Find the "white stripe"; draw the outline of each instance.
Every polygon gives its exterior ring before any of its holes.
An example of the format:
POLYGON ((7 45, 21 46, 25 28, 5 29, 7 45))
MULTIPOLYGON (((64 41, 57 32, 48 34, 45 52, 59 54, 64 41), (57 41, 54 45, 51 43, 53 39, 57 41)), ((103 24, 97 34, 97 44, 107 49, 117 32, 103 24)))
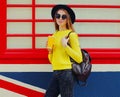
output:
MULTIPOLYGON (((15 65, 11 64, 0 64, 0 72, 52 72, 52 66, 49 64, 13 64, 15 65)), ((92 70, 93 72, 97 72, 112 71, 120 71, 120 64, 93 64, 92 66, 92 70)))
POLYGON ((22 95, 8 90, 0 88, 0 96, 5 97, 28 97, 23 95, 22 95))
POLYGON ((109 71, 114 72, 118 72, 119 71, 120 73, 120 64, 97 64, 92 66, 92 71, 95 72, 105 72, 109 71))
POLYGON ((0 75, 0 79, 2 79, 11 83, 13 83, 17 85, 25 87, 30 89, 33 90, 40 92, 45 93, 45 89, 40 88, 27 84, 13 79, 0 75))
POLYGON ((0 64, 0 72, 52 72, 52 68, 50 64, 13 64, 15 65, 11 64, 6 64, 8 65, 4 64, 0 64))

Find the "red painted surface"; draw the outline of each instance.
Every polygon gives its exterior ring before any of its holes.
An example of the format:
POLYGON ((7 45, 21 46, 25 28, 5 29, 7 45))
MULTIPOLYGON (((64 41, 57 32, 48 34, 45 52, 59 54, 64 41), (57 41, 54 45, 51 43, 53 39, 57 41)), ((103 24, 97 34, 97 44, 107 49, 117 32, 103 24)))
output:
MULTIPOLYGON (((51 34, 44 34, 44 32, 43 32, 40 34, 35 34, 35 23, 38 22, 53 22, 52 19, 35 19, 35 9, 36 7, 45 8, 50 8, 54 6, 53 4, 35 4, 35 0, 32 0, 32 4, 6 4, 6 0, 0 0, 0 64, 9 64, 13 63, 18 64, 22 63, 29 64, 48 64, 49 62, 47 57, 47 53, 48 53, 46 49, 45 48, 41 49, 36 49, 35 46, 35 37, 39 36, 40 37, 46 37, 51 34), (7 49, 6 44, 6 37, 32 37, 32 49, 7 49), (7 34, 7 27, 6 23, 9 22, 31 22, 32 24, 32 34, 7 34), (10 8, 8 7, 12 8, 19 7, 28 7, 32 8, 32 19, 7 19, 6 14, 6 8, 10 8)), ((96 48, 90 48, 92 49, 85 48, 90 54, 92 58, 92 63, 99 64, 120 64, 120 49, 114 49, 116 48, 111 49, 107 48, 104 49, 100 48, 94 49, 96 48)), ((81 5, 75 4, 73 5, 69 5, 70 7, 77 8, 115 8, 119 9, 120 7, 120 5, 81 5)), ((76 22, 90 22, 94 23, 98 22, 113 23, 120 23, 120 20, 110 20, 104 19, 106 20, 92 19, 77 19, 76 22)), ((79 37, 120 37, 120 34, 79 34, 79 37)))
MULTIPOLYGON (((103 4, 105 5, 101 5, 99 4, 100 5, 94 4, 95 5, 91 4, 73 4, 75 5, 71 4, 69 4, 67 5, 73 8, 120 8, 120 5, 107 5, 103 4)), ((7 4, 7 7, 32 7, 33 5, 27 4, 21 5, 23 4, 7 4)), ((54 4, 37 4, 34 6, 39 7, 41 7, 50 8, 54 6, 54 4)))
POLYGON ((5 38, 6 32, 6 0, 0 0, 0 53, 4 53, 4 51, 6 47, 6 36, 5 38))
POLYGON ((29 97, 44 97, 44 93, 39 92, 28 88, 22 87, 24 86, 17 85, 13 83, 8 82, 3 80, 0 80, 0 83, 3 83, 1 84, 0 85, 1 88, 4 88, 8 90, 13 91, 22 95, 29 97))
MULTIPOLYGON (((19 51, 15 50, 8 50, 8 52, 4 53, 6 54, 0 55, 0 63, 10 64, 11 63, 16 63, 20 64, 18 63, 33 64, 49 64, 48 58, 47 55, 48 53, 46 49, 40 49, 42 50, 38 49, 40 50, 36 50, 36 52, 33 52, 28 50, 20 52, 20 49, 19 51)), ((120 49, 86 49, 90 54, 92 58, 92 63, 95 64, 120 64, 120 49)))

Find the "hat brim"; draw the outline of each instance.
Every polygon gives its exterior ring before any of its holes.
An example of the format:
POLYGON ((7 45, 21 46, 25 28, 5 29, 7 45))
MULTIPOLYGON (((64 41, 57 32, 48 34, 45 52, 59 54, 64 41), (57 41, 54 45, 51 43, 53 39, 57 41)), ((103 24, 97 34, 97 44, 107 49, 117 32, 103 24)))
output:
POLYGON ((69 7, 66 5, 55 5, 52 10, 51 13, 52 18, 54 19, 55 17, 56 12, 60 9, 65 9, 68 13, 70 16, 72 24, 75 22, 75 14, 73 10, 69 7))

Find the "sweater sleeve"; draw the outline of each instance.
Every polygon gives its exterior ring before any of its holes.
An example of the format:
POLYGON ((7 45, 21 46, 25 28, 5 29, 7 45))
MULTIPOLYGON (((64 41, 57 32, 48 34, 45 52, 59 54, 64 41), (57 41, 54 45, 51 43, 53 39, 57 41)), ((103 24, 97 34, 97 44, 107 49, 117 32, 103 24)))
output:
POLYGON ((78 63, 82 62, 82 54, 80 46, 78 39, 78 38, 77 34, 73 32, 73 33, 70 34, 69 38, 69 42, 70 46, 66 46, 65 49, 66 53, 73 59, 78 63))
POLYGON ((52 61, 52 53, 50 53, 48 54, 48 58, 51 64, 52 61))
MULTIPOLYGON (((48 58, 50 63, 52 63, 52 59, 53 53, 48 53, 48 58)), ((52 36, 54 37, 54 33, 55 34, 54 32, 52 36)))

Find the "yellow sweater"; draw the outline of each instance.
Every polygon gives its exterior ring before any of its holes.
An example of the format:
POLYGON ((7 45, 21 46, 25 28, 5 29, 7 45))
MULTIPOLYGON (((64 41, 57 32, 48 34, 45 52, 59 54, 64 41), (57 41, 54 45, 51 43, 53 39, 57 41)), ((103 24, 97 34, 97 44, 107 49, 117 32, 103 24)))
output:
POLYGON ((69 32, 71 32, 71 30, 66 30, 62 31, 58 31, 53 34, 53 35, 55 38, 54 46, 53 48, 53 52, 52 54, 48 54, 48 56, 49 60, 52 65, 53 70, 58 70, 71 69, 72 67, 70 59, 71 56, 76 62, 80 63, 81 61, 82 63, 82 54, 81 52, 79 43, 77 34, 74 32, 70 34, 69 39, 70 46, 63 47, 61 41, 62 38, 68 35, 69 32))

